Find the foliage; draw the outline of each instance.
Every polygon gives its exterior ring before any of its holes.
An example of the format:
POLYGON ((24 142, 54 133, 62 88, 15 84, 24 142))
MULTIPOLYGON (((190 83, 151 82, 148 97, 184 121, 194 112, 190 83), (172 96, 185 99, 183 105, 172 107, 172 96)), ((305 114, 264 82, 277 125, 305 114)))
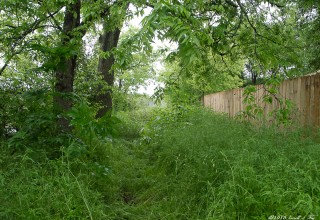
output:
POLYGON ((154 106, 155 105, 152 99, 152 98, 147 95, 143 94, 127 94, 121 93, 118 91, 113 94, 113 98, 115 102, 114 110, 115 112, 122 111, 134 111, 142 109, 147 109, 154 106))
POLYGON ((226 90, 242 86, 241 74, 244 63, 241 59, 234 60, 230 57, 225 57, 217 55, 208 56, 206 59, 194 62, 193 65, 187 68, 182 66, 179 62, 179 59, 172 61, 167 61, 165 67, 158 78, 159 81, 165 83, 164 93, 166 102, 176 104, 183 103, 194 104, 199 102, 201 97, 205 94, 226 90))
POLYGON ((1 188, 0 193, 2 198, 0 212, 1 219, 54 219, 77 218, 90 218, 88 219, 101 218, 104 216, 102 210, 101 195, 95 191, 90 189, 90 175, 79 174, 75 176, 69 166, 75 165, 61 159, 59 160, 48 160, 43 152, 39 151, 35 151, 30 149, 21 155, 9 156, 2 148, 1 159, 1 188))
POLYGON ((15 105, 9 107, 8 111, 3 112, 4 116, 8 118, 8 120, 4 121, 4 125, 7 130, 6 134, 9 139, 9 144, 13 151, 25 150, 27 148, 45 149, 49 152, 55 151, 62 140, 58 137, 50 139, 46 137, 53 135, 57 132, 55 124, 55 117, 52 110, 52 106, 50 103, 53 96, 47 91, 41 90, 35 91, 28 91, 21 94, 17 94, 16 97, 18 101, 15 105), (14 112, 12 108, 16 108, 18 104, 19 112, 14 112))
MULTIPOLYGON (((249 74, 257 75, 265 85, 269 94, 262 99, 267 103, 277 97, 277 80, 299 75, 318 68, 318 49, 319 4, 314 1, 264 1, 258 0, 246 1, 234 0, 212 1, 130 1, 53 1, 46 0, 40 1, 11 0, 0 2, 0 133, 0 215, 0 219, 266 219, 270 216, 281 214, 288 216, 320 216, 319 159, 319 135, 316 131, 257 127, 244 123, 240 123, 195 107, 203 94, 243 86, 249 74), (157 91, 156 98, 165 97, 167 108, 146 108, 150 98, 133 94, 138 86, 145 85, 147 78, 157 78, 166 85, 157 91), (123 34, 120 41, 113 39, 113 47, 105 50, 99 46, 98 35, 116 38, 124 22, 143 12, 147 7, 151 12, 143 19, 141 29, 123 34), (97 92, 113 91, 113 97, 116 102, 114 110, 97 119, 97 113, 101 107, 96 103, 97 92), (176 42, 178 47, 154 51, 151 44, 156 38, 176 42), (166 66, 159 77, 154 69, 153 62, 161 58, 166 58, 166 66), (103 77, 99 75, 98 62, 108 58, 107 66, 99 66, 107 72, 103 77)), ((255 86, 246 88, 247 116, 257 117, 262 114, 262 109, 254 103, 255 86)), ((277 99, 281 108, 273 113, 280 123, 289 123, 292 104, 286 100, 277 99)))
MULTIPOLYGON (((305 5, 298 1, 291 2, 285 1, 260 1, 242 2, 237 0, 213 2, 194 1, 172 2, 161 1, 157 2, 151 1, 147 2, 135 1, 129 3, 125 1, 104 2, 104 1, 83 2, 79 1, 42 1, 24 4, 18 1, 1 2, 2 9, 0 30, 3 35, 0 45, 3 64, 0 73, 11 71, 20 73, 22 68, 14 68, 19 57, 29 60, 30 66, 24 65, 28 72, 40 71, 39 75, 34 74, 34 78, 41 79, 42 75, 50 76, 53 72, 54 84, 53 102, 64 109, 69 111, 73 102, 61 98, 58 94, 75 92, 79 95, 96 96, 103 86, 97 68, 98 58, 110 59, 113 68, 108 69, 110 76, 107 91, 113 88, 113 72, 115 72, 118 89, 123 94, 144 83, 146 79, 156 77, 151 63, 159 56, 153 53, 151 44, 155 37, 177 43, 177 49, 165 54, 178 65, 177 72, 172 74, 166 69, 162 77, 168 88, 167 92, 171 99, 187 102, 187 96, 191 96, 191 103, 205 93, 242 86, 246 74, 252 74, 256 77, 265 78, 276 75, 291 77, 303 74, 315 68, 314 61, 306 52, 306 48, 315 47, 312 53, 316 57, 317 40, 310 35, 318 27, 318 4, 311 1, 305 5), (100 51, 96 45, 90 57, 85 50, 88 46, 92 47, 95 43, 80 40, 85 36, 99 44, 97 38, 104 31, 110 34, 116 29, 120 29, 124 21, 130 20, 134 15, 142 15, 144 9, 149 7, 151 11, 143 20, 141 30, 129 30, 129 34, 122 34, 123 39, 112 48, 100 51), (72 13, 80 21, 68 23, 72 13), (242 73, 244 64, 251 64, 246 73, 242 73), (100 31, 102 22, 109 24, 100 31), (62 10, 69 7, 72 12, 62 10)), ((109 77, 103 77, 104 82, 109 77)))
POLYGON ((75 134, 80 138, 84 138, 89 137, 89 139, 107 137, 110 135, 116 135, 116 124, 120 122, 116 117, 108 115, 104 117, 100 118, 96 118, 96 114, 97 110, 89 105, 86 101, 80 100, 71 110, 68 114, 71 118, 71 125, 73 126, 75 134))
POLYGON ((281 81, 277 78, 267 80, 265 85, 259 87, 251 85, 245 87, 243 94, 244 95, 243 104, 245 105, 245 109, 238 113, 237 117, 241 119, 250 120, 255 123, 281 125, 292 125, 294 122, 294 103, 290 100, 280 96, 279 93, 279 86, 281 81), (271 104, 275 103, 276 108, 266 115, 263 109, 263 106, 273 105, 271 104), (258 98, 258 90, 263 90, 259 93, 264 95, 258 98))
POLYGON ((320 69, 319 61, 319 41, 317 37, 315 37, 319 34, 320 18, 319 13, 319 9, 320 5, 318 1, 314 1, 310 0, 306 1, 296 0, 298 7, 299 21, 298 19, 299 29, 300 33, 304 33, 301 37, 305 42, 305 46, 308 53, 304 56, 306 56, 306 65, 310 68, 311 66, 311 71, 316 71, 320 69))
POLYGON ((263 116, 263 111, 262 107, 258 105, 259 100, 256 100, 255 93, 257 90, 255 86, 247 86, 244 91, 244 98, 243 103, 246 104, 245 110, 244 111, 240 113, 240 117, 243 117, 247 119, 256 119, 258 120, 262 118, 263 116))
POLYGON ((156 138, 151 141, 151 145, 147 148, 150 162, 153 166, 152 171, 156 182, 140 199, 146 199, 151 210, 157 210, 149 215, 152 220, 165 216, 169 219, 266 219, 272 215, 300 216, 319 215, 319 196, 320 190, 317 184, 319 180, 316 173, 319 168, 317 164, 319 149, 319 143, 306 138, 299 131, 290 133, 272 129, 259 129, 235 122, 218 115, 202 110, 194 112, 182 120, 167 124, 161 130, 155 130, 157 134, 156 138))
MULTIPOLYGON (((80 138, 85 141, 89 134, 75 133, 75 139, 63 142, 61 158, 48 160, 45 150, 28 148, 27 151, 11 153, 6 142, 1 142, 0 165, 0 196, 5 199, 1 200, 0 218, 26 219, 31 218, 51 219, 78 218, 101 219, 225 219, 267 219, 270 215, 303 216, 320 216, 319 199, 319 136, 313 136, 306 130, 281 130, 273 128, 258 128, 231 120, 206 110, 181 106, 175 109, 161 109, 118 112, 117 117, 124 122, 120 126, 118 137, 106 141, 99 137, 100 142, 95 141, 92 146, 95 150, 89 149, 82 153, 80 138)), ((90 117, 80 112, 89 107, 80 102, 73 114, 76 131, 81 131, 81 126, 90 126, 90 117)))

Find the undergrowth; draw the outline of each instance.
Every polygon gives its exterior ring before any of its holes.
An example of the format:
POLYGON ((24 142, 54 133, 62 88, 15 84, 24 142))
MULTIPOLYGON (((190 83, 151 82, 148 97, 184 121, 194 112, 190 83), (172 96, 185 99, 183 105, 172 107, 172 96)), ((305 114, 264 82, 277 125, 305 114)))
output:
POLYGON ((45 151, 38 148, 26 147, 25 151, 12 151, 10 141, 2 140, 0 155, 0 219, 168 219, 271 219, 276 217, 309 218, 320 219, 320 147, 319 134, 305 129, 297 129, 257 128, 249 124, 237 122, 203 109, 179 106, 175 108, 159 109, 150 111, 118 112, 116 116, 122 122, 118 125, 118 135, 103 138, 98 133, 84 138, 88 125, 84 122, 79 122, 78 131, 61 145, 61 157, 53 159, 48 157, 45 151))
POLYGON ((320 208, 320 181, 319 169, 320 143, 305 134, 305 130, 297 130, 288 132, 274 128, 256 128, 247 124, 241 124, 219 115, 215 115, 210 112, 202 111, 193 111, 181 120, 167 125, 160 129, 156 139, 150 147, 145 149, 149 151, 150 161, 154 161, 153 168, 154 178, 158 180, 156 184, 146 192, 145 198, 152 196, 149 203, 153 208, 156 202, 158 210, 151 219, 156 219, 164 216, 168 219, 268 219, 271 215, 292 217, 305 216, 319 216, 320 208))

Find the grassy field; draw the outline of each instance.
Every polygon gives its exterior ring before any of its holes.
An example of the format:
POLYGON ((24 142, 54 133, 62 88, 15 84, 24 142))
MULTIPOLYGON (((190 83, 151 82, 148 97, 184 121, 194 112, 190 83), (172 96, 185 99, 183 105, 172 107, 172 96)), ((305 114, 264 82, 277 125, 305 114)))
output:
POLYGON ((0 219, 161 219, 280 219, 291 218, 320 219, 320 143, 319 134, 303 129, 256 128, 247 123, 238 122, 202 109, 192 109, 177 108, 171 109, 118 113, 117 117, 123 122, 118 125, 118 136, 114 138, 92 139, 89 144, 80 138, 72 138, 60 146, 64 156, 50 160, 46 151, 26 146, 25 150, 13 151, 9 141, 1 142, 0 161, 0 219))

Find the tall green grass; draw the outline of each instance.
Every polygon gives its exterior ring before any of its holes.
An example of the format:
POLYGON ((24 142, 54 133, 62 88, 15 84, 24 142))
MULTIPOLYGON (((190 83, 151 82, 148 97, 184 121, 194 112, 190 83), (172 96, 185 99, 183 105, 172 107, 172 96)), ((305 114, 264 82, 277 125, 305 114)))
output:
POLYGON ((7 155, 2 150, 0 160, 1 164, 0 187, 0 219, 74 219, 79 218, 96 219, 103 216, 103 204, 101 201, 102 195, 96 190, 90 189, 90 175, 78 173, 76 176, 72 171, 68 162, 62 159, 56 160, 50 160, 46 159, 46 155, 39 151, 29 150, 23 154, 19 155, 7 155), (40 160, 36 159, 42 157, 40 160))
POLYGON ((312 139, 302 130, 288 132, 274 128, 256 128, 248 124, 239 123, 204 110, 193 110, 183 116, 174 123, 164 124, 153 124, 154 127, 161 126, 151 145, 147 148, 154 177, 157 180, 154 185, 147 190, 143 198, 148 201, 150 208, 158 210, 152 212, 150 219, 267 219, 270 215, 293 217, 314 215, 320 217, 320 143, 312 139))
POLYGON ((0 219, 128 219, 133 220, 156 219, 269 219, 273 216, 284 216, 288 219, 301 216, 320 218, 320 150, 319 135, 303 129, 258 128, 246 123, 241 123, 203 109, 178 107, 180 108, 124 113, 117 113, 122 123, 117 137, 94 141, 90 149, 86 149, 76 140, 64 143, 62 157, 55 159, 48 159, 45 151, 29 148, 24 152, 12 152, 5 141, 1 144, 0 159, 0 219))

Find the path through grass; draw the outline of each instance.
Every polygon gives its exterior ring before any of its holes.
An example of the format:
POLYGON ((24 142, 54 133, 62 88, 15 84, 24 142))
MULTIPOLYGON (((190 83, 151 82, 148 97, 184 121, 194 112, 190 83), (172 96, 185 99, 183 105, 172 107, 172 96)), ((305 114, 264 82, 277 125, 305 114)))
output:
POLYGON ((247 124, 237 122, 204 110, 193 109, 186 110, 158 112, 146 117, 150 113, 140 112, 119 115, 123 122, 120 137, 106 144, 108 151, 94 157, 64 158, 49 160, 30 150, 21 155, 11 155, 5 150, 1 151, 0 199, 0 219, 7 219, 168 219, 272 219, 272 217, 300 218, 304 217, 320 219, 320 143, 316 136, 305 130, 280 131, 272 128, 256 128, 247 124))

